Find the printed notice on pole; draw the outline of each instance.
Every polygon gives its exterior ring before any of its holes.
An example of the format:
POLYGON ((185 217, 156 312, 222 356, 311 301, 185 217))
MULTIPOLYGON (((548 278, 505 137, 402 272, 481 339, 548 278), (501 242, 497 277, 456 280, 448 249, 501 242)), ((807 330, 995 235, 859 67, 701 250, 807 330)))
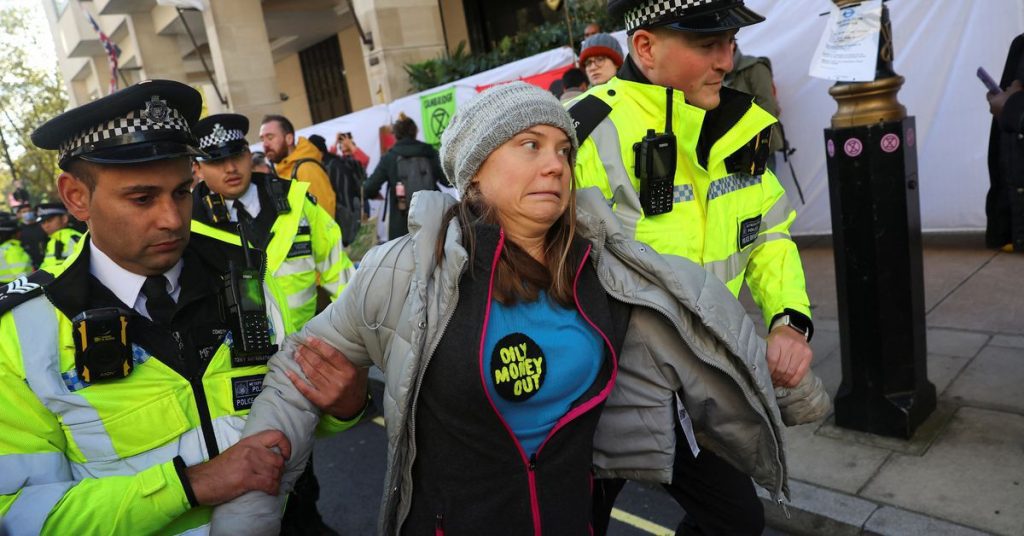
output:
POLYGON ((836 81, 857 82, 874 81, 876 68, 881 24, 882 0, 867 0, 857 5, 843 8, 832 5, 828 24, 813 57, 809 73, 812 77, 836 81))

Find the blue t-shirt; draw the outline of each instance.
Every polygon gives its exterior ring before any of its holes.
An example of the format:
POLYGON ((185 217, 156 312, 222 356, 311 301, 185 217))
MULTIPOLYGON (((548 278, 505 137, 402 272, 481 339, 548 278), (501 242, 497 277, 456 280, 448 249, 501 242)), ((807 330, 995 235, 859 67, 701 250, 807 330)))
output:
POLYGON ((576 310, 563 308, 542 293, 537 301, 506 306, 496 301, 492 302, 484 345, 483 366, 487 379, 486 386, 497 409, 515 434, 528 456, 534 454, 559 419, 567 413, 570 407, 594 382, 600 370, 604 356, 602 338, 576 310))

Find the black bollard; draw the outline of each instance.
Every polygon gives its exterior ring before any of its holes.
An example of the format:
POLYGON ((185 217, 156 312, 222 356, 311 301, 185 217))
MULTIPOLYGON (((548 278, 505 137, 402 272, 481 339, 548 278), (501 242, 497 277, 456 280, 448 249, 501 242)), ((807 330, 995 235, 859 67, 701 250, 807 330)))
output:
POLYGON ((843 378, 835 402, 835 423, 841 427, 881 435, 908 439, 936 407, 936 387, 928 380, 915 124, 912 116, 900 120, 825 130, 837 285, 843 378))

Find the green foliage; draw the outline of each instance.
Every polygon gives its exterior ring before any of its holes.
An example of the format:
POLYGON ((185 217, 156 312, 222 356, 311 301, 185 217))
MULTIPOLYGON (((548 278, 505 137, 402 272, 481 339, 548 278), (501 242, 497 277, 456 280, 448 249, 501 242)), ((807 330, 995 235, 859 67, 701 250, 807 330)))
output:
POLYGON ((31 143, 30 133, 41 124, 64 110, 68 103, 62 79, 56 62, 48 66, 42 65, 35 57, 40 47, 53 47, 46 34, 38 31, 39 24, 32 20, 32 9, 40 6, 0 9, 0 73, 0 191, 6 195, 12 189, 11 182, 19 179, 28 190, 33 203, 56 198, 55 178, 59 173, 55 152, 38 149, 31 143))
MULTIPOLYGON (((528 31, 505 37, 492 45, 492 50, 488 52, 466 53, 466 42, 460 42, 456 50, 448 56, 406 65, 405 69, 415 91, 422 91, 509 63, 514 61, 569 44, 569 35, 567 24, 563 21, 540 24, 528 31)), ((574 46, 578 47, 585 26, 591 22, 596 22, 606 31, 614 31, 622 28, 622 20, 615 21, 607 13, 604 0, 567 0, 572 26, 572 35, 576 42, 574 46)))

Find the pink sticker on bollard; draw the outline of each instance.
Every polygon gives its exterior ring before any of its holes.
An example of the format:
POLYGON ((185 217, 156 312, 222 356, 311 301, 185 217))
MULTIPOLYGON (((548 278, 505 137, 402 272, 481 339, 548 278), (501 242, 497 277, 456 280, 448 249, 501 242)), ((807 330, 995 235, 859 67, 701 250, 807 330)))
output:
POLYGON ((914 147, 916 140, 916 134, 914 128, 909 128, 905 134, 906 142, 908 147, 914 147))
POLYGON ((835 145, 833 141, 834 140, 829 139, 828 141, 827 139, 827 152, 829 157, 834 157, 835 155, 835 145))
POLYGON ((899 149, 900 145, 900 138, 896 134, 891 133, 887 134, 881 139, 880 144, 882 150, 887 153, 892 153, 899 149))
POLYGON ((852 157, 857 157, 862 153, 863 149, 863 144, 859 139, 855 138, 850 138, 845 142, 844 147, 844 151, 847 156, 852 157))

